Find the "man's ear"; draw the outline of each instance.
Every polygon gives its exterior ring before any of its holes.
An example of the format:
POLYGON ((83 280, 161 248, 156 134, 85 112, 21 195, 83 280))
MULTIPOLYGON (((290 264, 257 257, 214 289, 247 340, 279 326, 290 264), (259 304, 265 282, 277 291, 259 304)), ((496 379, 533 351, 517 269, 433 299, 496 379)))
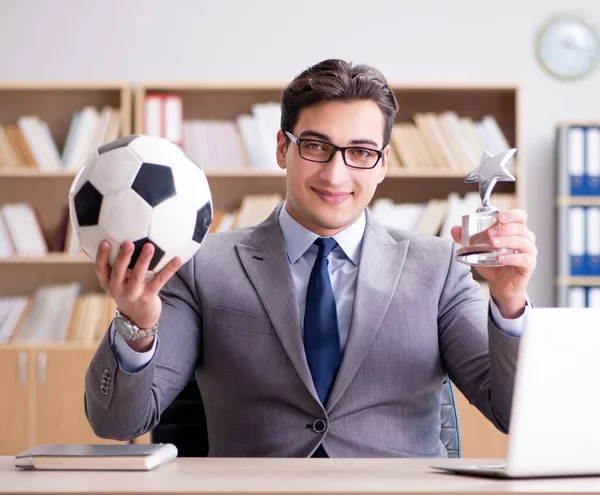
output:
POLYGON ((286 169, 287 164, 286 162, 287 146, 288 144, 287 137, 283 131, 279 130, 277 134, 277 140, 276 157, 278 165, 282 169, 286 169))
POLYGON ((387 173, 389 161, 389 155, 391 151, 391 144, 389 144, 381 151, 383 151, 383 155, 381 161, 380 174, 378 178, 378 183, 381 183, 384 179, 387 173))

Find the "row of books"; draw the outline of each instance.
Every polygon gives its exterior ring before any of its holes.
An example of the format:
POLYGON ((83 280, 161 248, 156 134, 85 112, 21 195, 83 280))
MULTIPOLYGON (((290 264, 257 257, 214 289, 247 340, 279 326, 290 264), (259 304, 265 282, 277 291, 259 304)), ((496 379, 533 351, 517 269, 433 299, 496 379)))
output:
POLYGON ((559 273, 564 275, 577 276, 600 276, 600 206, 561 206, 559 212, 560 217, 559 224, 563 233, 559 238, 559 242, 566 244, 566 249, 560 250, 569 254, 559 260, 559 273))
POLYGON ((15 256, 26 256, 41 257, 52 251, 60 251, 70 254, 80 254, 78 238, 70 221, 68 210, 66 206, 58 229, 52 236, 44 232, 39 221, 38 213, 31 204, 25 202, 7 203, 0 205, 0 259, 15 256))
POLYGON ((417 113, 413 115, 413 122, 394 124, 392 132, 392 150, 397 156, 397 164, 406 170, 415 171, 426 169, 434 169, 455 172, 469 172, 479 165, 483 152, 487 151, 494 155, 507 151, 511 147, 493 115, 486 115, 480 122, 467 117, 460 117, 456 112, 447 111, 439 114, 429 113, 417 113))
POLYGON ((22 202, 20 203, 7 203, 0 206, 0 258, 17 255, 22 256, 42 256, 48 253, 49 247, 44 235, 35 210, 29 203, 22 202))
POLYGON ((579 307, 600 308, 600 287, 573 286, 567 288, 567 294, 566 307, 579 307))
MULTIPOLYGON (((235 120, 208 120, 202 119, 184 120, 180 98, 176 95, 152 95, 147 96, 144 133, 168 138, 184 147, 191 158, 206 169, 236 169, 250 166, 263 169, 278 169, 275 154, 275 137, 280 125, 280 107, 278 103, 270 102, 253 104, 251 113, 239 115, 235 120)), ((392 131, 391 146, 391 167, 413 171, 431 169, 453 172, 469 172, 479 164, 483 149, 495 154, 509 149, 509 145, 495 118, 489 114, 479 122, 467 117, 460 117, 454 112, 448 111, 440 114, 418 113, 413 116, 414 121, 395 124, 392 131)), ((13 169, 24 167, 42 170, 78 170, 92 151, 102 145, 120 136, 120 111, 107 106, 100 110, 88 105, 76 112, 72 119, 64 147, 61 153, 46 122, 34 115, 18 117, 17 123, 0 126, 0 168, 13 169)))
POLYGON ((87 106, 75 112, 72 118, 64 146, 61 152, 46 122, 36 115, 20 116, 15 124, 0 125, 0 169, 13 170, 21 168, 31 168, 43 171, 60 170, 78 170, 83 164, 91 152, 100 146, 117 138, 121 131, 121 118, 119 109, 106 106, 99 110, 91 106, 87 106))
MULTIPOLYGON (((462 215, 474 212, 480 205, 479 193, 471 192, 462 197, 457 193, 451 193, 445 198, 434 198, 422 203, 397 203, 387 198, 376 199, 370 207, 373 217, 382 224, 410 231, 450 238, 450 230, 452 226, 461 224, 462 215)), ((9 203, 0 206, 0 258, 14 256, 43 256, 50 251, 60 251, 70 254, 79 254, 80 250, 77 237, 66 213, 59 233, 53 243, 48 243, 40 225, 34 208, 29 203, 9 203)), ((253 194, 244 196, 239 207, 231 211, 215 209, 210 232, 218 232, 255 225, 263 221, 284 198, 278 194, 253 194)), ((502 210, 514 208, 514 195, 497 193, 492 195, 492 204, 502 210)))
POLYGON ((595 287, 600 276, 600 133, 600 123, 559 123, 556 128, 556 165, 555 169, 557 186, 556 190, 557 198, 556 264, 557 270, 556 294, 558 306, 567 307, 600 307, 600 287, 595 287), (578 277, 575 287, 570 277, 578 277))
MULTIPOLYGON (((371 215, 381 224, 405 230, 412 231, 427 235, 439 236, 451 239, 451 228, 456 225, 461 225, 463 215, 473 213, 480 205, 481 201, 479 193, 474 192, 468 193, 461 197, 458 193, 452 192, 445 198, 434 198, 422 203, 397 203, 387 198, 381 198, 375 199, 370 207, 371 215)), ((222 232, 230 229, 255 225, 267 218, 274 208, 282 199, 279 194, 267 194, 263 195, 248 195, 243 198, 240 207, 231 211, 215 210, 213 221, 209 232, 222 232)), ((493 193, 490 202, 500 210, 508 210, 516 207, 516 199, 513 194, 501 193, 493 193)))
POLYGON ((558 138, 558 159, 559 163, 558 194, 563 197, 572 196, 600 196, 600 125, 585 125, 560 125, 557 130, 558 138))
POLYGON ((78 342, 84 344, 93 344, 98 342, 104 335, 116 311, 116 304, 106 293, 81 293, 80 286, 76 281, 72 283, 40 286, 33 294, 13 296, 0 298, 0 344, 13 343, 48 342, 78 342))
MULTIPOLYGON (((146 95, 145 134, 168 138, 182 145, 191 158, 205 169, 236 169, 248 167, 263 169, 278 169, 275 154, 275 137, 280 127, 281 112, 279 102, 254 103, 249 113, 241 114, 232 120, 214 119, 184 119, 181 98, 176 94, 153 94, 146 95)), ((494 116, 486 115, 480 122, 467 117, 460 117, 455 111, 438 113, 416 113, 411 122, 396 123, 393 127, 391 141, 391 166, 409 171, 428 169, 452 172, 468 173, 479 164, 484 150, 494 154, 509 150, 510 146, 494 116)))

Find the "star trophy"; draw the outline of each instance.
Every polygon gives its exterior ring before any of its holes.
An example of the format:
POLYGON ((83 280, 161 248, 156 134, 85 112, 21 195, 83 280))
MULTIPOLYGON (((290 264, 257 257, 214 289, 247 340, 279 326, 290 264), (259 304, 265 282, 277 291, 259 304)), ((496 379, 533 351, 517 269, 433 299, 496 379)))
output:
POLYGON ((516 250, 504 248, 494 248, 489 242, 489 238, 485 233, 479 234, 494 224, 499 210, 490 204, 490 196, 493 188, 498 181, 515 181, 515 178, 505 167, 517 150, 513 148, 504 153, 492 156, 488 151, 484 151, 479 166, 466 176, 465 183, 478 182, 482 205, 473 213, 462 216, 462 225, 461 248, 457 250, 457 260, 467 265, 474 266, 496 267, 501 266, 497 261, 497 255, 502 254, 512 254, 516 250))

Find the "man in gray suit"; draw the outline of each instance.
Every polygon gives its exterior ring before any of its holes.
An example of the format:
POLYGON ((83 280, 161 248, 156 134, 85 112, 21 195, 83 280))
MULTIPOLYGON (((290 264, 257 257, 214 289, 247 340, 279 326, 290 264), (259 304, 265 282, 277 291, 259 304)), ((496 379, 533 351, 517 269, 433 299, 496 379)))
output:
MULTIPOLYGON (((388 168, 391 130, 398 106, 383 76, 373 68, 328 59, 302 72, 282 93, 282 118, 276 149, 278 164, 287 171, 287 198, 261 225, 207 236, 198 253, 182 267, 176 259, 146 284, 142 279, 153 253, 148 244, 130 274, 127 269, 134 244, 125 242, 113 267, 109 267, 107 245, 100 246, 95 269, 102 287, 115 299, 119 311, 86 372, 85 412, 97 436, 127 440, 153 429, 167 406, 195 374, 204 402, 211 456, 442 457, 448 455, 440 438, 441 391, 447 376, 482 413, 502 431, 508 430, 512 390, 523 314, 527 308, 526 288, 536 263, 535 237, 526 226, 526 214, 520 210, 503 212, 484 238, 495 245, 516 249, 518 253, 498 258, 503 267, 477 269, 489 284, 491 302, 484 301, 468 267, 455 261, 456 243, 380 226, 366 209, 388 168)), ((460 243, 460 226, 451 233, 460 243)))

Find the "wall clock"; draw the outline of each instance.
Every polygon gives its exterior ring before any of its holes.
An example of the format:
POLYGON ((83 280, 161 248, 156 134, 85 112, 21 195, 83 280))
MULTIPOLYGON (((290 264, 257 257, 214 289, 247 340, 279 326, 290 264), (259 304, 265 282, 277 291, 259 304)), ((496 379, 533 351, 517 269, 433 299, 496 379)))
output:
POLYGON ((589 75, 596 67, 600 54, 600 37, 596 29, 581 17, 571 16, 560 16, 552 19, 545 23, 539 31, 536 43, 536 55, 542 67, 551 75, 557 78, 567 80, 577 80, 589 75))

